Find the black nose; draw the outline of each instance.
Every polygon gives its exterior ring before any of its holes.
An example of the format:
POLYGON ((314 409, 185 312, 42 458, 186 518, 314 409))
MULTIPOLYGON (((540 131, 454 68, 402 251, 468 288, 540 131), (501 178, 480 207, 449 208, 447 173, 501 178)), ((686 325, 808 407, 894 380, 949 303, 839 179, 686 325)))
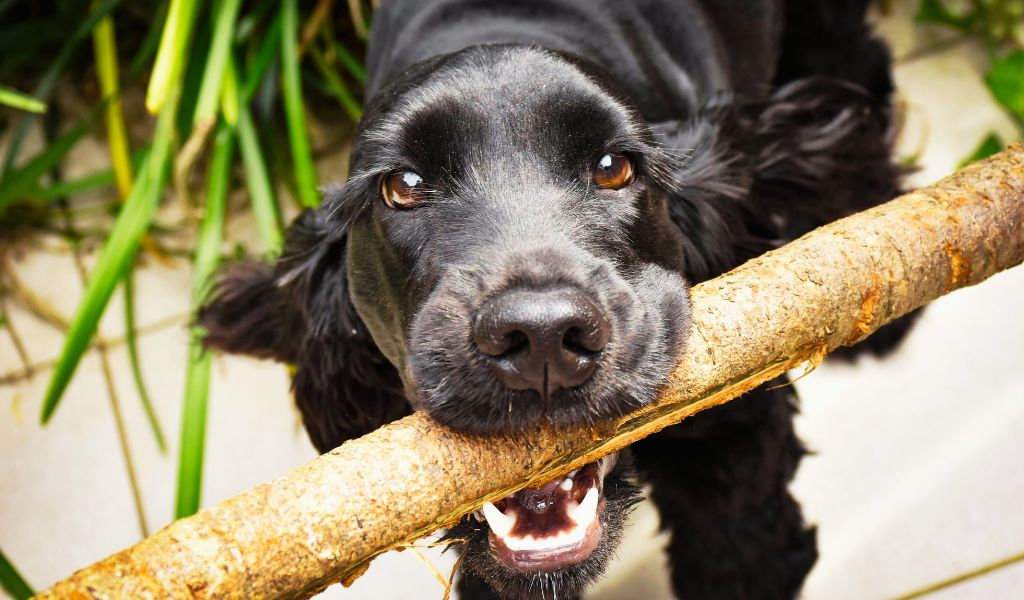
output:
POLYGON ((476 318, 475 339, 480 351, 491 358, 490 365, 503 385, 516 390, 533 389, 545 395, 558 389, 578 386, 587 380, 594 371, 599 353, 607 344, 610 327, 606 316, 585 294, 573 289, 542 291, 512 289, 490 300, 482 307, 476 318))

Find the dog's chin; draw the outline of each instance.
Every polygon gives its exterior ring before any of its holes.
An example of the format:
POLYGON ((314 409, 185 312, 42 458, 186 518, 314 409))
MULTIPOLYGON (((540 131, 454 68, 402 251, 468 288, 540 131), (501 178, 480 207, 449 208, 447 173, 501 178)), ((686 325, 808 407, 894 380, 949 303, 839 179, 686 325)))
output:
POLYGON ((631 508, 640 499, 628 451, 607 457, 539 487, 521 490, 494 503, 488 503, 447 532, 445 539, 461 540, 454 545, 463 551, 462 569, 483 580, 503 599, 576 598, 600 576, 621 539, 624 522, 631 508))

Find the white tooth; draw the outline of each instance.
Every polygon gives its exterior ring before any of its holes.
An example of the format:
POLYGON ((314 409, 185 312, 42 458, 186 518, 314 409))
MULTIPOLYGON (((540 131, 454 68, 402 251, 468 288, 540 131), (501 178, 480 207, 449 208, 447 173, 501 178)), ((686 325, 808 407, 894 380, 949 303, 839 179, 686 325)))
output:
POLYGON ((498 537, 504 538, 508 536, 516 522, 515 517, 511 517, 506 515, 499 510, 490 502, 486 502, 481 508, 490 528, 498 537))
POLYGON ((562 490, 567 492, 571 491, 573 486, 573 482, 571 478, 566 478, 561 482, 560 486, 562 490))
POLYGON ((599 493, 597 487, 592 487, 587 493, 581 503, 577 506, 568 508, 569 517, 579 526, 584 527, 588 526, 595 516, 599 498, 599 493))
POLYGON ((571 479, 575 477, 579 472, 579 470, 573 470, 566 476, 571 479))
POLYGON ((502 542, 512 551, 531 551, 548 550, 577 545, 586 537, 587 527, 575 527, 568 531, 564 531, 552 536, 536 537, 529 535, 521 537, 513 536, 503 538, 502 542))
POLYGON ((479 522, 486 522, 486 519, 482 511, 478 509, 479 510, 473 511, 472 515, 475 520, 479 522))

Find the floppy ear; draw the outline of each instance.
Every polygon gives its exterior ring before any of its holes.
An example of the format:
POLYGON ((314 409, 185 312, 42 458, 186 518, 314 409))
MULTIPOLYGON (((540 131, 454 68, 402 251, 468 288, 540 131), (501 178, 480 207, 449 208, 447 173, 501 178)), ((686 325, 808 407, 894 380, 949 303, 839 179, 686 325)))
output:
POLYGON ((280 288, 274 266, 256 261, 243 261, 229 266, 219 275, 210 298, 198 311, 197 321, 205 330, 203 342, 206 347, 228 352, 272 359, 292 364, 297 360, 299 344, 306 326, 301 311, 288 301, 287 294, 280 288))
MULTIPOLYGON (((669 202, 670 215, 683 234, 687 278, 694 283, 713 277, 824 224, 892 199, 901 192, 900 179, 908 170, 892 160, 893 131, 889 105, 855 85, 838 79, 814 77, 793 81, 763 99, 723 103, 710 107, 689 121, 661 123, 654 127, 672 156, 687 153, 693 158, 677 167, 669 187, 676 188, 669 202)), ((916 312, 906 316, 841 355, 849 356, 866 351, 881 355, 895 348, 918 316, 916 312)))
POLYGON ((899 181, 905 170, 892 161, 892 134, 888 107, 853 84, 841 80, 816 77, 791 82, 768 96, 756 100, 728 99, 711 104, 688 121, 659 123, 652 126, 670 156, 688 155, 669 176, 669 187, 674 189, 669 203, 670 215, 683 233, 689 281, 698 282, 717 275, 828 222, 891 199, 899 193, 899 181))
POLYGON ((201 309, 197 320, 207 331, 205 342, 209 347, 288 362, 296 366, 292 389, 311 441, 319 451, 326 452, 346 440, 360 436, 409 413, 398 373, 378 350, 351 302, 346 273, 346 233, 327 226, 318 212, 306 211, 289 226, 282 256, 273 266, 242 262, 228 269, 217 284, 211 299, 201 309))

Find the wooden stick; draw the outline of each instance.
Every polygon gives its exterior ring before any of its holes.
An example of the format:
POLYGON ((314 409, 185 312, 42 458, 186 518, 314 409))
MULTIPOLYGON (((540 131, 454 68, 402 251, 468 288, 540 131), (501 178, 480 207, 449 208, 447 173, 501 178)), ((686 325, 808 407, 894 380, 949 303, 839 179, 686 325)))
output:
POLYGON ((617 421, 596 426, 556 429, 545 425, 523 434, 477 437, 457 433, 418 413, 344 445, 290 473, 169 526, 149 538, 55 584, 43 597, 188 597, 251 598, 308 596, 335 582, 351 582, 365 570, 373 557, 451 524, 484 502, 553 478, 617 450, 701 410, 720 404, 794 367, 816 365, 834 348, 859 342, 882 325, 953 290, 979 282, 1024 260, 1024 145, 1017 145, 934 185, 821 228, 788 245, 692 289, 693 327, 686 349, 656 404, 617 421))

